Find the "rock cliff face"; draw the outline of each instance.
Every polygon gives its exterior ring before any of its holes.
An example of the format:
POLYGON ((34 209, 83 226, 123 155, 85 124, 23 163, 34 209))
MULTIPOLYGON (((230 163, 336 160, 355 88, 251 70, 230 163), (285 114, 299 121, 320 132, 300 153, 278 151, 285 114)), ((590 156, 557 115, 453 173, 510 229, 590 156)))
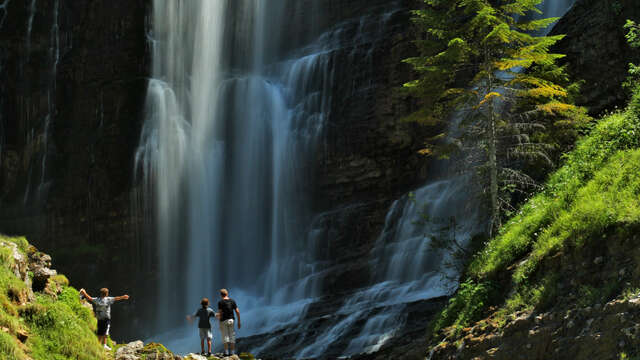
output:
POLYGON ((567 35, 556 47, 555 51, 567 55, 566 60, 569 67, 569 72, 574 80, 584 80, 580 101, 581 105, 587 106, 592 114, 599 114, 605 110, 612 110, 615 106, 622 107, 628 95, 620 86, 627 76, 628 63, 639 59, 638 52, 631 49, 627 44, 623 27, 627 19, 640 20, 640 7, 636 1, 630 0, 619 0, 615 1, 607 0, 578 0, 573 7, 559 22, 554 29, 553 33, 567 35))
MULTIPOLYGON (((130 279, 131 266, 113 266, 114 263, 134 264, 137 258, 135 232, 129 212, 130 206, 132 156, 139 136, 148 69, 145 17, 147 6, 146 1, 8 1, 0 11, 0 65, 0 203, 0 232, 28 235, 38 247, 56 255, 57 267, 74 277, 81 287, 116 279, 130 279)), ((124 288, 133 286, 130 280, 120 284, 124 288)))

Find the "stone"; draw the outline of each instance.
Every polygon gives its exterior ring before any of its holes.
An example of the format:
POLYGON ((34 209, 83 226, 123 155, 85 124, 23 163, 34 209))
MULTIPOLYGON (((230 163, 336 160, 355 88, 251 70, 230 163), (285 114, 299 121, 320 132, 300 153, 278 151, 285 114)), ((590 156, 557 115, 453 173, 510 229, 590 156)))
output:
POLYGON ((199 354, 189 353, 191 354, 187 354, 184 358, 184 360, 208 360, 205 356, 197 355, 199 354))
POLYGON ((134 341, 127 344, 121 347, 116 350, 115 359, 118 360, 135 360, 139 359, 138 353, 144 346, 144 342, 137 340, 139 341, 134 341))
POLYGON ((33 284, 32 286, 34 291, 40 291, 44 290, 47 284, 50 277, 57 275, 57 271, 43 266, 37 265, 32 267, 33 277, 33 284))

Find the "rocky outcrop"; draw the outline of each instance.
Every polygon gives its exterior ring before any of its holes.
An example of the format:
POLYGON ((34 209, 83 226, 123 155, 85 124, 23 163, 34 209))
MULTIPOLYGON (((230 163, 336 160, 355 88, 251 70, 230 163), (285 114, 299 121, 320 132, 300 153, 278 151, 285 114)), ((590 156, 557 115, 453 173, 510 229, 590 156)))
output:
POLYGON ((557 44, 554 51, 567 55, 565 60, 570 74, 574 80, 584 80, 579 101, 581 105, 587 106, 592 114, 599 114, 606 110, 612 110, 615 106, 622 108, 628 96, 621 86, 627 76, 628 62, 640 59, 640 53, 631 49, 627 44, 623 27, 627 19, 640 20, 640 7, 637 1, 631 0, 578 0, 572 8, 559 22, 553 30, 553 34, 566 34, 566 37, 557 44))
MULTIPOLYGON (((34 292, 44 292, 55 298, 61 291, 60 284, 68 285, 68 282, 64 276, 58 276, 57 270, 51 269, 51 257, 47 254, 37 251, 35 247, 31 246, 27 246, 27 252, 19 248, 18 243, 3 239, 0 235, 0 247, 10 249, 11 261, 7 264, 15 276, 26 285, 23 291, 13 291, 11 297, 19 304, 23 305, 34 300, 34 292)), ((21 237, 20 242, 26 244, 26 240, 21 237)))

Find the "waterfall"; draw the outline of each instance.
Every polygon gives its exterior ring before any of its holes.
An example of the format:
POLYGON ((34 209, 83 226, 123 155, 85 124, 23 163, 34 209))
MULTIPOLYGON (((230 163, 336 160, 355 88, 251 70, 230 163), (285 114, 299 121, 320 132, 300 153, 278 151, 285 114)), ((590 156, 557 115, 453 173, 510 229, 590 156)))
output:
MULTIPOLYGON (((52 182, 48 178, 48 162, 50 154, 50 131, 56 115, 57 72, 61 54, 60 29, 60 0, 54 0, 51 16, 51 26, 49 30, 49 47, 47 53, 48 68, 43 73, 46 83, 46 113, 38 123, 31 125, 26 141, 31 146, 37 149, 35 158, 31 160, 28 171, 26 188, 23 197, 23 206, 35 205, 42 205, 46 198, 52 182)), ((29 7, 29 14, 27 22, 25 65, 30 61, 31 43, 31 35, 36 8, 36 0, 31 0, 29 7)))
MULTIPOLYGON (((452 266, 456 260, 451 254, 449 249, 432 246, 433 240, 455 241, 464 248, 473 235, 481 233, 485 227, 479 202, 472 194, 473 183, 470 176, 448 174, 446 163, 436 171, 442 178, 431 182, 395 201, 388 211, 384 227, 371 254, 370 266, 374 274, 374 279, 369 287, 352 294, 337 313, 342 316, 341 320, 317 336, 314 342, 300 351, 297 356, 301 358, 322 357, 336 340, 347 337, 354 327, 358 329, 357 335, 351 337, 348 347, 343 351, 343 355, 352 355, 364 352, 369 353, 377 351, 389 340, 398 335, 407 320, 406 303, 453 294, 458 285, 459 268, 452 266)), ((574 0, 560 1, 547 1, 542 4, 543 17, 559 17, 567 12, 574 0)), ((455 133, 461 120, 459 114, 454 114, 449 131, 455 133)))
MULTIPOLYGON (((394 202, 388 212, 384 228, 372 253, 371 266, 375 273, 374 282, 370 288, 361 291, 348 301, 339 312, 351 315, 319 338, 323 340, 308 347, 300 353, 301 357, 321 356, 333 339, 343 336, 348 328, 344 323, 355 324, 358 319, 367 319, 357 336, 353 338, 344 353, 348 356, 362 352, 375 352, 400 331, 406 320, 405 305, 413 301, 452 294, 458 285, 459 268, 450 265, 455 262, 449 250, 430 246, 434 239, 453 241, 464 247, 474 235, 483 232, 484 222, 478 200, 472 196, 474 184, 470 182, 473 177, 461 175, 447 175, 447 170, 441 169, 435 172, 444 172, 444 178, 429 183, 394 202)), ((542 17, 561 17, 571 7, 575 0, 547 1, 542 4, 542 17)), ((461 119, 459 114, 454 114, 449 133, 457 133, 461 119)), ((549 32, 550 28, 545 30, 545 34, 549 32)))
MULTIPOLYGON (((345 355, 376 351, 398 332, 407 319, 404 311, 407 303, 448 295, 455 289, 457 272, 445 265, 453 259, 447 252, 432 248, 429 240, 444 236, 455 236, 463 245, 481 226, 476 203, 469 195, 469 178, 450 175, 444 168, 439 179, 396 200, 389 211, 384 228, 368 258, 374 273, 370 286, 356 291, 337 309, 335 323, 316 332, 297 324, 304 317, 310 303, 319 302, 326 265, 316 259, 316 227, 310 205, 313 188, 315 156, 330 115, 336 64, 335 54, 345 48, 355 49, 346 58, 364 56, 363 63, 372 63, 376 37, 384 36, 386 25, 399 6, 393 1, 380 10, 305 36, 293 36, 282 29, 286 23, 304 23, 292 9, 300 4, 295 0, 283 0, 272 4, 259 0, 154 0, 150 38, 153 60, 146 102, 146 116, 135 158, 134 175, 142 190, 142 203, 134 206, 141 213, 150 215, 155 226, 145 247, 157 252, 156 326, 164 332, 152 336, 179 352, 191 349, 196 333, 184 324, 183 315, 194 311, 201 297, 217 298, 217 288, 229 288, 246 320, 240 336, 266 333, 292 327, 304 334, 297 342, 296 357, 320 357, 337 340, 354 333, 344 351, 345 355)), ((375 85, 370 78, 351 87, 353 94, 375 85)), ((255 352, 276 344, 270 340, 255 352)))
POLYGON ((548 18, 551 17, 560 17, 564 15, 571 7, 576 0, 547 0, 542 3, 540 7, 543 16, 548 18))
MULTIPOLYGON (((286 33, 280 38, 277 30, 286 22, 285 9, 295 1, 283 1, 275 5, 260 1, 194 1, 155 0, 153 6, 153 28, 150 34, 153 53, 153 69, 146 102, 146 118, 135 159, 135 176, 144 188, 144 208, 153 209, 156 226, 154 245, 158 253, 158 299, 159 327, 167 330, 182 326, 184 314, 192 312, 203 296, 217 299, 217 288, 228 287, 241 308, 250 311, 243 334, 262 332, 296 320, 316 294, 313 254, 304 240, 312 217, 308 207, 315 153, 329 112, 333 74, 331 66, 332 52, 340 46, 339 30, 323 34, 302 48, 280 53, 286 33)), ((176 343, 178 351, 188 344, 176 343)))

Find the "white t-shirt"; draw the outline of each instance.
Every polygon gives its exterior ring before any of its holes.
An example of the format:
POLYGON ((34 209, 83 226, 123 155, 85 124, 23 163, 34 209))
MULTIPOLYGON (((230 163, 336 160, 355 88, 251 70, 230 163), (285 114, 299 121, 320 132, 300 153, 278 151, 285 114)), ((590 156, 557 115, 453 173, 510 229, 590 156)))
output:
POLYGON ((110 314, 111 306, 115 301, 115 297, 100 297, 92 299, 95 306, 95 312, 97 319, 102 320, 106 319, 110 319, 110 314))

